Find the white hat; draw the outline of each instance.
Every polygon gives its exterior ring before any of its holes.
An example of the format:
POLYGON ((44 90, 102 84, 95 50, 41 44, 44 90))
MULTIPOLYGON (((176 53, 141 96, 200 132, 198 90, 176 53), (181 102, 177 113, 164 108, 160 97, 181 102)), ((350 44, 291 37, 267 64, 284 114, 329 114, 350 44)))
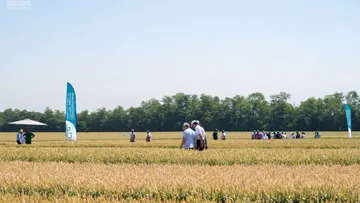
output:
POLYGON ((189 123, 185 122, 183 125, 184 128, 186 126, 189 127, 189 123))
POLYGON ((191 123, 192 126, 194 123, 200 124, 201 123, 197 120, 193 120, 191 123))

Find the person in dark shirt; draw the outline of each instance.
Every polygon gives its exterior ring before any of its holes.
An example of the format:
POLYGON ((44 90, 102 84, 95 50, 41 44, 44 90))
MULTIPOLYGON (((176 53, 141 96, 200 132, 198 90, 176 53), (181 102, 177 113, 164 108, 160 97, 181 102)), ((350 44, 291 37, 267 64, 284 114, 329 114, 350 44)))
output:
POLYGON ((35 136, 31 131, 29 128, 25 134, 24 133, 25 140, 25 144, 32 144, 32 140, 35 136))
POLYGON ((296 139, 300 139, 300 135, 299 132, 296 132, 296 139))
POLYGON ((219 132, 217 128, 213 133, 213 138, 214 140, 218 140, 218 132, 219 132))

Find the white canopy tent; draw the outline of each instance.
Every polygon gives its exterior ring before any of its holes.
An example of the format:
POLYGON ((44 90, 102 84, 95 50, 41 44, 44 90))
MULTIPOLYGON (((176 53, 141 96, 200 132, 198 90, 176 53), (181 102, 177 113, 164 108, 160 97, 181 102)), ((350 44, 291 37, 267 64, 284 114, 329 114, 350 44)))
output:
POLYGON ((46 126, 47 124, 32 120, 28 119, 26 119, 24 120, 17 121, 13 122, 7 124, 12 125, 18 125, 33 126, 46 126))

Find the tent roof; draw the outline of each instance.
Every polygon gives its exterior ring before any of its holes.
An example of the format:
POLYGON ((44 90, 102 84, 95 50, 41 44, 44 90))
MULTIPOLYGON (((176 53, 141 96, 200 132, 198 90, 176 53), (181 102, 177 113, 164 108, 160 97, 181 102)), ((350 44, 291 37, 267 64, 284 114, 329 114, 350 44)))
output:
POLYGON ((37 121, 36 121, 28 119, 24 119, 26 120, 22 120, 9 123, 11 125, 23 125, 38 126, 43 126, 48 125, 37 121))

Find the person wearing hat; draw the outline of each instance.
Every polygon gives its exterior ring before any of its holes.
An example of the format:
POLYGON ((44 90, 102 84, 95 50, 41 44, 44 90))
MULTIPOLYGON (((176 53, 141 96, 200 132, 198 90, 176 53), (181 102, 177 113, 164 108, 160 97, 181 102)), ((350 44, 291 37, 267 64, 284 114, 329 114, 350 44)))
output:
POLYGON ((225 130, 222 130, 221 140, 226 140, 226 135, 225 130))
POLYGON ((147 129, 146 142, 151 142, 152 140, 152 136, 149 129, 148 131, 147 129))
POLYGON ((23 129, 20 129, 18 133, 17 134, 17 144, 20 144, 18 145, 23 144, 24 144, 25 140, 24 136, 24 132, 23 129))
POLYGON ((184 123, 183 126, 184 131, 183 132, 182 140, 180 148, 190 149, 194 149, 195 147, 195 143, 197 139, 195 135, 195 132, 190 128, 190 124, 188 123, 184 123))
POLYGON ((35 136, 31 131, 29 127, 27 131, 24 135, 25 139, 25 144, 32 144, 32 140, 35 136))
POLYGON ((131 129, 130 138, 130 142, 135 142, 136 134, 134 131, 134 129, 131 129))
POLYGON ((194 120, 192 123, 192 126, 195 130, 195 136, 197 137, 196 148, 200 151, 205 150, 203 149, 208 147, 204 145, 207 143, 205 142, 206 138, 206 134, 204 129, 201 125, 200 127, 200 122, 198 120, 194 120))

